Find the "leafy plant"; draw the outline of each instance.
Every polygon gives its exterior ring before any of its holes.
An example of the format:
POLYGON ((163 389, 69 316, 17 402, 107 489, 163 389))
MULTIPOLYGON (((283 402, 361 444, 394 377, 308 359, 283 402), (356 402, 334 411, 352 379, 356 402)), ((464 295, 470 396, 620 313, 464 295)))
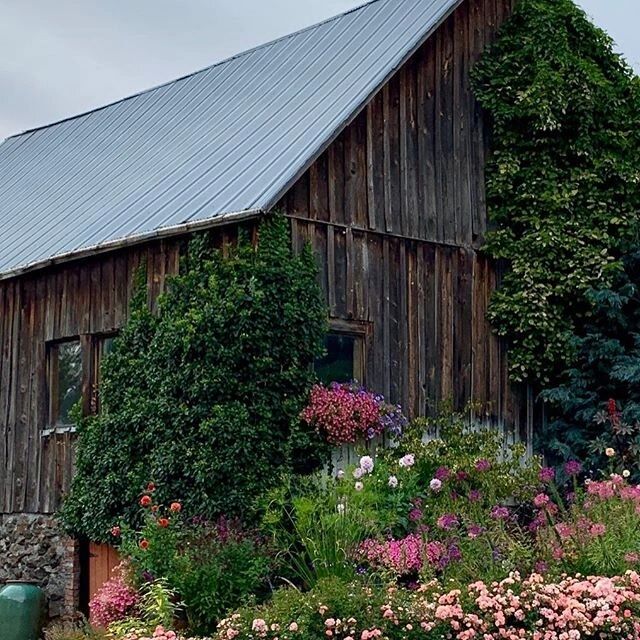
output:
POLYGON ((594 308, 594 301, 586 292, 611 284, 621 269, 620 255, 626 246, 636 241, 640 203, 640 82, 626 63, 614 52, 610 36, 594 26, 572 0, 521 0, 472 73, 476 97, 491 118, 491 156, 487 171, 487 199, 493 230, 488 234, 486 249, 493 257, 506 260, 509 268, 492 300, 489 315, 498 333, 509 340, 512 379, 546 383, 574 361, 575 347, 571 336, 594 308))
POLYGON ((588 470, 593 472, 609 463, 605 454, 608 448, 615 449, 622 468, 629 470, 634 480, 640 480, 640 297, 638 289, 640 282, 640 252, 634 250, 623 257, 624 270, 617 277, 609 289, 595 289, 588 292, 594 310, 573 342, 577 356, 573 366, 565 372, 558 385, 545 391, 542 396, 548 403, 551 416, 541 436, 542 444, 550 460, 562 461, 575 458, 583 461, 588 470))
POLYGON ((136 502, 140 488, 152 477, 159 485, 159 501, 178 498, 188 513, 213 518, 222 515, 248 516, 255 498, 276 483, 283 470, 305 472, 317 467, 328 451, 317 433, 300 422, 299 415, 314 378, 310 364, 322 352, 326 312, 316 277, 317 269, 308 247, 299 256, 292 253, 287 220, 275 215, 260 225, 257 247, 243 237, 227 257, 209 247, 207 235, 195 238, 182 261, 180 275, 170 279, 156 316, 147 309, 145 289, 138 290, 129 321, 102 364, 101 414, 81 421, 78 427, 77 470, 60 516, 70 532, 103 542, 114 523, 122 518, 133 526, 139 524, 136 502))

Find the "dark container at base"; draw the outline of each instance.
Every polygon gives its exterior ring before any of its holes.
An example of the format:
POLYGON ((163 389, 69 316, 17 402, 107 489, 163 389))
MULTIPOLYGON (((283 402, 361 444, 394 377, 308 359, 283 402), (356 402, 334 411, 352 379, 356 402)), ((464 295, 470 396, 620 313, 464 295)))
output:
POLYGON ((17 581, 9 581, 0 591, 0 640, 39 640, 42 627, 45 601, 43 591, 33 583, 17 581))

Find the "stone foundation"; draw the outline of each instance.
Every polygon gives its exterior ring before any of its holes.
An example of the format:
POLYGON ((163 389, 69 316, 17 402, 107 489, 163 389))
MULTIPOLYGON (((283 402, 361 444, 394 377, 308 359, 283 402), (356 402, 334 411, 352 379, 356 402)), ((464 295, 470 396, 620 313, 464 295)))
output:
POLYGON ((47 597, 49 618, 56 618, 72 616, 77 608, 79 597, 79 551, 78 544, 62 532, 54 517, 40 514, 0 514, 0 585, 9 580, 29 580, 43 588, 47 597))

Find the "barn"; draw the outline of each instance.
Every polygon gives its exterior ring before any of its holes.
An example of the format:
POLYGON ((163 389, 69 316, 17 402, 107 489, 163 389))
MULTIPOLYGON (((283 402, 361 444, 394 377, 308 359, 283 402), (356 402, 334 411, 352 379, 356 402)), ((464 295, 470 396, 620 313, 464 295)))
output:
POLYGON ((240 226, 251 228, 265 213, 280 209, 289 219, 294 247, 309 241, 317 258, 330 315, 329 356, 340 360, 352 375, 416 415, 427 413, 445 399, 460 407, 473 397, 483 419, 530 443, 535 416, 532 392, 509 385, 504 345, 493 335, 485 317, 488 301, 500 278, 500 268, 479 251, 487 226, 484 172, 489 146, 487 123, 472 94, 468 72, 512 10, 512 0, 374 0, 361 7, 236 56, 195 73, 87 113, 9 137, 0 148, 0 578, 36 579, 46 585, 52 616, 71 611, 101 576, 87 546, 64 537, 53 517, 68 487, 74 467, 74 430, 68 408, 80 399, 85 412, 93 411, 101 359, 127 317, 134 273, 145 264, 152 306, 189 235, 208 229, 222 248, 233 242, 240 226))

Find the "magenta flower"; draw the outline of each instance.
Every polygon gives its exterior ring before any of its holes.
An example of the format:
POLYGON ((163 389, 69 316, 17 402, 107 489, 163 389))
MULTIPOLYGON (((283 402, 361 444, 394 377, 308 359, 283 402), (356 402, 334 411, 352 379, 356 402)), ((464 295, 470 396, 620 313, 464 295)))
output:
POLYGON ((555 481, 555 470, 550 467, 543 467, 539 473, 539 477, 540 481, 546 484, 555 481))
POLYGON ((482 496, 482 492, 476 489, 474 489, 470 491, 468 495, 469 501, 473 502, 477 502, 481 500, 482 496))
POLYGON ((450 471, 447 467, 441 466, 436 470, 434 474, 434 478, 439 479, 437 480, 443 481, 447 480, 450 476, 450 471))
POLYGON ((488 471, 491 467, 491 463, 487 460, 485 459, 481 459, 476 462, 475 467, 476 470, 482 472, 488 471))
POLYGON ((413 521, 418 521, 422 519, 423 515, 422 511, 421 510, 417 508, 413 508, 409 513, 409 519, 413 521))
POLYGON ((565 472, 569 476, 575 476, 579 474, 582 470, 582 466, 580 462, 573 460, 566 463, 564 468, 565 472))
POLYGON ((455 528, 459 525, 459 521, 456 515, 451 513, 447 513, 442 515, 437 521, 437 526, 442 529, 446 530, 450 530, 455 528))
POLYGON ((509 509, 503 506, 497 505, 491 509, 490 515, 493 519, 500 520, 504 520, 508 519, 510 514, 509 509))

